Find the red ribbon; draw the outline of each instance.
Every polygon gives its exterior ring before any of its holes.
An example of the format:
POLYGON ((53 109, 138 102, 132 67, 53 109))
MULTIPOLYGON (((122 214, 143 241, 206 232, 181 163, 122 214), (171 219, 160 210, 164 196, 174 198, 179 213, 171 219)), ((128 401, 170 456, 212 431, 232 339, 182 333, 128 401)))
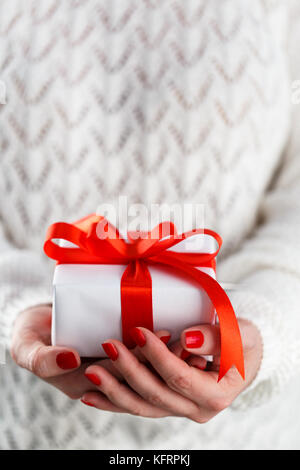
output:
POLYGON ((245 379, 242 343, 238 323, 232 306, 226 293, 215 279, 201 271, 196 267, 211 267, 215 269, 215 259, 222 245, 222 238, 216 233, 207 229, 198 229, 178 235, 175 226, 170 222, 161 223, 146 237, 137 238, 134 233, 128 233, 129 243, 124 240, 115 227, 108 222, 104 217, 92 214, 73 224, 61 222, 53 224, 48 228, 44 245, 44 250, 47 256, 55 260, 60 264, 121 264, 127 266, 122 276, 121 282, 122 333, 124 342, 129 348, 134 346, 129 333, 130 329, 135 326, 143 326, 153 331, 152 300, 152 283, 148 265, 165 265, 177 272, 180 271, 196 281, 202 289, 206 292, 214 306, 219 319, 221 342, 221 355, 218 382, 234 364, 241 375, 245 379), (213 253, 182 253, 169 250, 173 246, 190 237, 202 233, 212 236, 218 242, 218 249, 213 253), (58 246, 52 239, 63 239, 76 245, 76 248, 58 246), (99 238, 97 234, 99 223, 106 234, 105 238, 99 238))

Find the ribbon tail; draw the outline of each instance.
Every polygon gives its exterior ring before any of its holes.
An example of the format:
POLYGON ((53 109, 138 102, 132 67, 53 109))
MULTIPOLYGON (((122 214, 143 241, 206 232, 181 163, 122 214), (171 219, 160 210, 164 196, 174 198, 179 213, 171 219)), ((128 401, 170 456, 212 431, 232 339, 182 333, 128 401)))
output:
POLYGON ((235 366, 243 379, 245 379, 243 347, 238 322, 233 307, 226 293, 217 281, 207 274, 194 267, 182 263, 177 259, 171 259, 160 255, 157 259, 159 263, 165 264, 176 268, 184 272, 190 277, 194 278, 207 294, 215 308, 219 320, 221 341, 221 355, 218 382, 221 380, 231 367, 235 366))
POLYGON ((122 337, 124 344, 129 348, 136 346, 130 334, 131 328, 141 326, 153 331, 152 291, 152 281, 150 273, 145 263, 140 260, 136 260, 129 263, 124 272, 121 279, 121 305, 122 327, 122 337))
POLYGON ((244 359, 242 343, 238 322, 228 296, 218 284, 219 288, 224 292, 224 301, 222 310, 217 310, 220 326, 221 342, 221 354, 219 371, 218 382, 222 379, 231 368, 231 367, 235 366, 243 379, 245 380, 244 359))
POLYGON ((226 293, 216 280, 207 274, 194 268, 188 270, 193 272, 193 276, 201 285, 206 292, 215 308, 218 316, 220 326, 221 348, 220 366, 219 371, 218 382, 222 379, 231 368, 231 367, 235 366, 243 379, 245 379, 244 362, 243 347, 238 322, 231 303, 226 293))

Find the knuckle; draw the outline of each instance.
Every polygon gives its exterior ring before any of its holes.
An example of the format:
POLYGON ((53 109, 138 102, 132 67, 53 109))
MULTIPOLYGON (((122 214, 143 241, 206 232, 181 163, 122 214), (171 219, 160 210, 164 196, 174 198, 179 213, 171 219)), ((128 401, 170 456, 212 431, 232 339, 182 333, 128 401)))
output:
POLYGON ((163 407, 164 404, 160 394, 154 392, 148 395, 147 394, 146 401, 147 401, 154 405, 158 407, 163 407))
POLYGON ((167 379, 167 383, 169 387, 177 391, 185 391, 187 392, 191 390, 191 374, 187 371, 184 372, 176 373, 172 375, 167 379))
POLYGON ((144 416, 143 410, 141 406, 139 405, 134 405, 131 410, 130 413, 131 413, 136 416, 144 416))

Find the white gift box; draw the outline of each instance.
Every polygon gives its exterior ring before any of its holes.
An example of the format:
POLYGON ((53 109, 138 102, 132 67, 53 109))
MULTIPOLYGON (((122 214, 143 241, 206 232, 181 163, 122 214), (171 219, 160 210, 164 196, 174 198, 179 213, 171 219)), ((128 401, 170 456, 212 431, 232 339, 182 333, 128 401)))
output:
MULTIPOLYGON (((106 357, 100 343, 112 338, 122 340, 120 281, 126 265, 84 264, 60 264, 55 267, 53 286, 52 344, 62 346, 75 348, 82 357, 106 357)), ((192 280, 176 274, 167 268, 152 265, 148 266, 152 279, 152 298, 154 331, 166 329, 172 334, 171 342, 178 339, 183 329, 197 324, 214 322, 215 312, 213 305, 204 290, 192 280)), ((197 252, 212 253, 216 251, 216 243, 213 237, 205 235, 197 235, 198 239, 198 247, 197 252)), ((173 247, 171 251, 195 252, 195 243, 188 239, 173 247)), ((211 268, 197 268, 215 278, 215 271, 211 268)))

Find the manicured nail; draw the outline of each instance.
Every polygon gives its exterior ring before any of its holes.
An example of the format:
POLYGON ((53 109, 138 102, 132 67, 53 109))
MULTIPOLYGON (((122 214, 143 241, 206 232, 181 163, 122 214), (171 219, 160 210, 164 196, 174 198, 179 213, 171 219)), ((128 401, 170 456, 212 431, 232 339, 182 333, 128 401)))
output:
POLYGON ((191 354, 187 351, 183 349, 180 355, 180 357, 183 361, 184 360, 190 356, 191 354))
POLYGON ((142 331, 139 328, 135 327, 130 330, 130 333, 134 341, 139 347, 143 347, 146 343, 146 338, 142 331))
POLYGON ((166 344, 167 344, 171 337, 171 335, 164 335, 166 336, 161 336, 160 339, 162 341, 166 344))
POLYGON ((185 339, 186 347, 189 348, 199 348, 203 345, 204 341, 204 336, 202 332, 198 330, 192 330, 185 333, 185 339))
POLYGON ((101 385, 101 380, 96 374, 92 373, 85 373, 85 377, 91 382, 95 385, 97 386, 101 385))
POLYGON ((62 369, 65 370, 74 368, 78 366, 78 362, 76 357, 73 352, 62 352, 57 355, 56 358, 57 365, 62 369))
POLYGON ((84 404, 88 406, 95 407, 95 405, 83 399, 79 400, 84 404))
POLYGON ((105 352, 110 359, 114 361, 117 359, 119 354, 118 353, 117 349, 114 344, 108 342, 106 343, 102 343, 102 346, 105 352))

